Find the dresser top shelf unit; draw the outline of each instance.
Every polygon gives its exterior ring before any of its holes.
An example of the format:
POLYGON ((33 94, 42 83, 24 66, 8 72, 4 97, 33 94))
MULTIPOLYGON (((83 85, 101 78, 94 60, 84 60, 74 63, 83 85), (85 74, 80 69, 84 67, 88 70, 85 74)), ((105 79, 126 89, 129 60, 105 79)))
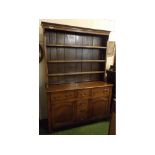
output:
POLYGON ((57 84, 53 85, 49 85, 48 89, 47 87, 47 92, 56 92, 70 90, 85 89, 100 87, 108 86, 112 86, 113 85, 105 82, 100 81, 96 81, 94 82, 89 82, 73 83, 67 84, 55 85, 57 84))
POLYGON ((101 81, 105 80, 106 61, 107 51, 107 43, 109 36, 110 31, 78 27, 52 23, 42 22, 42 24, 44 35, 44 45, 46 60, 46 86, 54 84, 66 84, 73 83, 101 81))

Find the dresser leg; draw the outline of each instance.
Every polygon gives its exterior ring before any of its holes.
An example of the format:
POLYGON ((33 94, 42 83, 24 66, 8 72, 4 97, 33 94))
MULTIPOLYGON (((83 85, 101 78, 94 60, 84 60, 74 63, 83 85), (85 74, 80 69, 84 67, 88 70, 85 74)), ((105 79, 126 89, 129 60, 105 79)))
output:
POLYGON ((48 130, 49 134, 52 133, 53 129, 52 128, 51 120, 49 118, 48 120, 48 130))
POLYGON ((51 127, 50 126, 48 130, 48 131, 50 135, 53 131, 51 127))

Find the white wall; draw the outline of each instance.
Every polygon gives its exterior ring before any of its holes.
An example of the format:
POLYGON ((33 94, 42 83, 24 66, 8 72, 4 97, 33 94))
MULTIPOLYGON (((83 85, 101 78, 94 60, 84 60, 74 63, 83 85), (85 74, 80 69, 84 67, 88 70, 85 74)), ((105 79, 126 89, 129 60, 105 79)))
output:
MULTIPOLYGON (((98 29, 107 30, 111 31, 109 38, 109 41, 115 41, 114 23, 114 21, 108 20, 99 20, 81 19, 43 19, 39 21, 39 40, 40 44, 43 44, 43 38, 42 36, 43 32, 41 26, 41 21, 44 21, 53 23, 64 24, 73 26, 77 26, 89 28, 98 29)), ((45 91, 45 66, 45 60, 43 60, 39 65, 39 111, 40 119, 44 119, 47 118, 47 101, 45 91)), ((113 57, 109 57, 107 60, 107 68, 109 68, 110 64, 114 63, 113 62, 113 57)))

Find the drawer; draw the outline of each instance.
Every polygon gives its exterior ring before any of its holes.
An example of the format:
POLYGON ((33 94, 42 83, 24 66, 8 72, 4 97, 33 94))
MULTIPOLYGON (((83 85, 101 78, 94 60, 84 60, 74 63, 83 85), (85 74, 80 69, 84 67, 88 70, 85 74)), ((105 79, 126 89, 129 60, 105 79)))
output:
POLYGON ((61 100, 74 99, 75 97, 75 92, 73 91, 62 91, 64 92, 59 92, 53 93, 51 94, 51 98, 52 102, 54 100, 61 100))
POLYGON ((92 89, 92 97, 109 97, 109 91, 110 91, 109 87, 104 87, 100 88, 96 88, 92 89))
POLYGON ((109 103, 109 102, 108 98, 105 98, 101 97, 99 98, 93 98, 91 101, 91 103, 100 103, 98 102, 103 103, 109 103))
POLYGON ((91 95, 90 94, 91 89, 84 89, 82 90, 78 90, 78 97, 79 99, 83 98, 87 98, 91 95))

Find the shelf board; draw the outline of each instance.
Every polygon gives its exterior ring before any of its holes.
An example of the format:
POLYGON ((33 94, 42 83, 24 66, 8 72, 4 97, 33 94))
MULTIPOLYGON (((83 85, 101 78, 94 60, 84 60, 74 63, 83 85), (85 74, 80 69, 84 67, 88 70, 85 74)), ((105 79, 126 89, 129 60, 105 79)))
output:
POLYGON ((50 60, 52 61, 48 61, 48 63, 75 63, 78 62, 76 63, 81 62, 104 62, 107 60, 50 60))
POLYGON ((64 73, 50 74, 47 75, 50 76, 59 76, 72 75, 76 75, 89 74, 97 74, 104 73, 104 71, 91 71, 89 72, 76 72, 64 73))
POLYGON ((52 44, 48 44, 45 46, 52 47, 59 47, 66 48, 64 47, 69 48, 82 48, 95 49, 106 49, 106 47, 100 46, 87 46, 73 45, 64 45, 52 44))

